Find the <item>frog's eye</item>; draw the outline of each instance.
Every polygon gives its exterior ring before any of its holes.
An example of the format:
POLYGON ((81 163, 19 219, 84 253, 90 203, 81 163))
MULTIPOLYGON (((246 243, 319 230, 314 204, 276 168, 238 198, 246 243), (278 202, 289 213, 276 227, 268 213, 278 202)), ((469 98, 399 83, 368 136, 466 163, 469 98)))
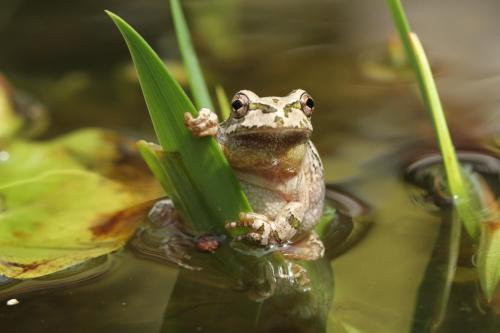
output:
POLYGON ((306 116, 310 117, 314 111, 315 103, 314 101, 308 93, 303 93, 300 99, 302 110, 306 116))
POLYGON ((234 96, 234 97, 231 104, 232 108, 232 111, 235 118, 240 118, 244 116, 248 113, 249 101, 249 99, 246 95, 242 94, 238 94, 234 96))

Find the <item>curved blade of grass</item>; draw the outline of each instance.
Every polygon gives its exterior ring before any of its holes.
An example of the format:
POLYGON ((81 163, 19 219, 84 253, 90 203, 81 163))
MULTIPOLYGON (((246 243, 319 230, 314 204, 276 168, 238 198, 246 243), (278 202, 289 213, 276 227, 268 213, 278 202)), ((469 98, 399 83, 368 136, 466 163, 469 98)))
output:
POLYGON ((455 206, 464 226, 471 237, 476 240, 479 238, 479 227, 481 206, 476 195, 469 190, 473 188, 466 183, 471 182, 466 179, 467 175, 462 170, 457 159, 437 90, 430 67, 421 44, 416 34, 410 33, 409 38, 412 52, 416 57, 416 67, 419 74, 420 87, 423 98, 426 102, 430 114, 441 153, 445 169, 448 187, 455 200, 455 206))
POLYGON ((207 214, 208 208, 191 180, 187 174, 186 169, 178 153, 166 153, 158 146, 141 140, 138 144, 139 150, 144 159, 152 171, 156 179, 158 179, 169 195, 180 212, 187 221, 197 221, 195 226, 202 230, 210 230, 212 222, 211 217, 207 214))
MULTIPOLYGON (((240 211, 252 211, 249 203, 217 143, 213 138, 194 138, 184 126, 183 113, 188 112, 195 115, 197 111, 180 86, 171 76, 159 57, 137 32, 122 19, 111 12, 107 12, 122 34, 128 46, 137 71, 143 93, 159 142, 166 153, 178 153, 186 172, 186 176, 190 178, 196 190, 204 202, 199 204, 208 208, 204 213, 212 219, 212 224, 210 230, 205 230, 205 224, 196 220, 190 221, 204 232, 225 232, 224 221, 237 219, 240 211)), ((176 189, 183 183, 177 179, 170 179, 176 189)))
POLYGON ((446 121, 432 73, 423 48, 416 34, 410 32, 410 28, 402 6, 400 0, 387 0, 407 55, 414 70, 424 103, 432 121, 444 164, 448 188, 455 200, 455 205, 458 215, 470 237, 479 242, 478 261, 478 269, 482 287, 488 299, 492 298, 500 279, 500 261, 498 257, 500 246, 500 238, 498 232, 494 232, 497 228, 497 224, 489 223, 488 220, 491 215, 491 208, 486 205, 482 188, 478 184, 474 173, 467 172, 460 167, 447 126, 446 121), (491 229, 491 225, 496 226, 491 229))
POLYGON ((221 120, 225 121, 225 120, 229 118, 231 111, 231 107, 228 99, 224 89, 222 86, 218 85, 216 87, 216 94, 219 108, 220 112, 219 113, 221 117, 221 120))
POLYGON ((472 194, 468 191, 461 168, 458 161, 447 125, 446 120, 430 67, 421 44, 416 34, 410 32, 410 27, 400 1, 398 0, 387 0, 388 4, 390 8, 403 45, 414 70, 420 90, 422 98, 433 124, 438 143, 443 159, 449 191, 455 199, 456 209, 468 233, 473 239, 477 240, 479 236, 479 225, 478 216, 476 208, 472 203, 472 194))
POLYGON ((195 104, 198 109, 203 108, 207 108, 214 110, 208 89, 196 54, 191 41, 190 35, 183 13, 181 6, 178 0, 170 0, 170 5, 177 38, 185 67, 187 71, 190 85, 195 104))

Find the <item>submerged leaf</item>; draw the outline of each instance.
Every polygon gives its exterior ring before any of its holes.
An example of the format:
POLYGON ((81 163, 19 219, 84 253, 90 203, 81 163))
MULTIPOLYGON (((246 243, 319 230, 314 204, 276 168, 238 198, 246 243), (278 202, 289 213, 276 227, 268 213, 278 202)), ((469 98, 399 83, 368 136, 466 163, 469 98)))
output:
POLYGON ((151 205, 150 201, 161 196, 163 192, 147 171, 146 167, 130 143, 107 131, 95 130, 84 130, 50 141, 40 143, 17 141, 3 147, 10 157, 0 163, 0 274, 16 278, 30 278, 48 274, 88 259, 111 252, 121 247, 134 231, 151 205))

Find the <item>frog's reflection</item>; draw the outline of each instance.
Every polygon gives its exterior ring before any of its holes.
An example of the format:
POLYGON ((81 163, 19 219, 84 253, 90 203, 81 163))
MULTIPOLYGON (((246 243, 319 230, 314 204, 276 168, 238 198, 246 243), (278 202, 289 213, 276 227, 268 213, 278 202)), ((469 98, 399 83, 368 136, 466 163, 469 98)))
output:
POLYGON ((176 214, 168 204, 160 203, 151 214, 151 221, 130 245, 137 254, 147 258, 171 262, 181 267, 177 281, 166 308, 162 332, 325 332, 327 317, 333 299, 334 281, 330 260, 344 251, 363 235, 370 225, 370 211, 366 206, 337 189, 327 187, 327 204, 336 208, 335 218, 331 218, 323 232, 326 251, 324 258, 312 261, 287 260, 283 258, 283 249, 271 250, 267 252, 246 254, 240 249, 236 252, 230 241, 221 236, 213 235, 197 236, 187 231, 176 222, 176 214))

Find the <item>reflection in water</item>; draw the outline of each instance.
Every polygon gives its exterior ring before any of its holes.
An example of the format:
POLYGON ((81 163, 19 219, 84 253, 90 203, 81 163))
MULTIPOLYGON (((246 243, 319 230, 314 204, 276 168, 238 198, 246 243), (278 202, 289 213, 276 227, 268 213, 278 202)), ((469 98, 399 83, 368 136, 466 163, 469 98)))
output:
POLYGON ((28 294, 36 294, 42 292, 46 292, 53 289, 68 289, 72 287, 93 283, 97 280, 105 278, 105 274, 112 269, 115 264, 112 256, 105 255, 80 264, 75 265, 62 271, 40 278, 29 280, 18 280, 5 278, 0 276, 0 301, 13 297, 21 297, 28 294))
POLYGON ((287 252, 291 249, 275 249, 266 255, 261 254, 256 258, 253 253, 235 252, 227 242, 221 242, 221 246, 212 253, 199 250, 195 242, 198 238, 187 232, 177 220, 178 216, 171 209, 171 202, 163 200, 157 203, 150 214, 151 220, 131 243, 131 250, 148 260, 161 260, 179 265, 181 269, 166 311, 162 332, 193 332, 199 330, 210 332, 219 332, 230 331, 232 327, 238 327, 240 332, 324 332, 333 295, 333 278, 329 259, 345 251, 362 237, 371 223, 367 206, 343 193, 328 187, 327 196, 328 203, 337 209, 337 217, 327 225, 323 240, 327 247, 326 259, 314 261, 301 261, 277 260, 273 253, 287 252))
MULTIPOLYGON (((455 311, 466 312, 469 318, 475 318, 481 322, 481 327, 486 332, 494 329, 496 319, 494 307, 489 306, 479 286, 479 279, 476 265, 472 265, 474 254, 477 250, 472 241, 462 229, 461 222, 453 209, 452 200, 446 193, 444 174, 440 154, 431 154, 419 158, 407 168, 405 177, 409 183, 413 184, 421 189, 416 194, 418 203, 424 203, 424 209, 434 206, 432 210, 435 214, 439 212, 442 219, 438 236, 434 245, 434 249, 419 289, 415 310, 415 314, 411 332, 436 332, 443 328, 452 329, 455 325, 452 320, 455 311), (463 293, 465 286, 474 290, 463 293), (468 272, 468 277, 463 279, 464 272, 468 272), (456 308, 457 304, 461 304, 465 307, 456 308)), ((500 186, 500 161, 493 156, 471 151, 472 152, 458 152, 458 156, 462 164, 469 169, 471 180, 480 182, 481 186, 479 190, 498 193, 500 186)), ((472 324, 469 330, 474 331, 479 328, 472 324)), ((482 193, 483 197, 490 195, 482 193)))

